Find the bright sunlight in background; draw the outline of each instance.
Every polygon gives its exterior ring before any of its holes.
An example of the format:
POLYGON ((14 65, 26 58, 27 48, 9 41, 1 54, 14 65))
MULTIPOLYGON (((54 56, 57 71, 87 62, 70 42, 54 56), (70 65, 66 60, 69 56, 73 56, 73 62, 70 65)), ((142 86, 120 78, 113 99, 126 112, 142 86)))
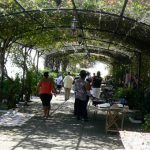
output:
POLYGON ((101 72, 101 76, 104 77, 108 75, 109 73, 109 69, 108 65, 105 64, 100 62, 96 62, 94 66, 85 70, 89 71, 91 74, 92 76, 94 72, 96 75, 97 71, 99 71, 101 72))
MULTIPOLYGON (((19 76, 23 74, 23 73, 22 69, 18 68, 19 67, 14 66, 10 58, 8 58, 8 60, 6 64, 7 72, 8 70, 8 75, 13 78, 15 78, 16 74, 19 74, 19 76)), ((43 58, 39 58, 39 69, 44 69, 44 59, 43 58)))
MULTIPOLYGON (((101 76, 104 77, 108 75, 109 73, 109 69, 108 65, 105 64, 97 61, 93 66, 93 67, 86 69, 85 70, 91 73, 91 75, 92 77, 94 72, 96 75, 97 71, 99 71, 101 72, 101 76)), ((16 74, 22 75, 22 73, 23 73, 21 69, 13 65, 13 63, 12 63, 10 58, 8 58, 8 60, 6 64, 7 72, 8 70, 8 75, 13 78, 15 78, 16 74)), ((44 60, 45 59, 41 58, 39 60, 39 69, 42 69, 40 70, 44 69, 44 60)))

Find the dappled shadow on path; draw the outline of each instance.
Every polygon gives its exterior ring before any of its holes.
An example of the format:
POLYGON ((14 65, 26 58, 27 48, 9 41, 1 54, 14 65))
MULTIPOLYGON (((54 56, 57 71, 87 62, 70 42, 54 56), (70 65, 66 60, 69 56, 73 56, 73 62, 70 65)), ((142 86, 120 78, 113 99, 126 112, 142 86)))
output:
POLYGON ((69 149, 67 150, 74 149, 89 149, 93 150, 102 149, 107 149, 111 150, 119 148, 123 148, 122 144, 118 135, 119 134, 105 134, 105 117, 100 115, 95 119, 93 117, 93 113, 89 114, 90 118, 89 117, 89 122, 77 121, 75 117, 72 114, 73 106, 73 102, 74 101, 70 100, 65 103, 61 100, 57 101, 52 101, 52 112, 54 112, 49 119, 43 119, 41 110, 41 106, 40 102, 34 102, 28 107, 28 112, 35 113, 35 116, 27 122, 27 123, 20 127, 0 127, 0 131, 2 135, 9 138, 9 142, 12 142, 10 150, 19 149, 28 149, 26 150, 35 149, 69 149), (53 111, 56 110, 58 111, 53 111))

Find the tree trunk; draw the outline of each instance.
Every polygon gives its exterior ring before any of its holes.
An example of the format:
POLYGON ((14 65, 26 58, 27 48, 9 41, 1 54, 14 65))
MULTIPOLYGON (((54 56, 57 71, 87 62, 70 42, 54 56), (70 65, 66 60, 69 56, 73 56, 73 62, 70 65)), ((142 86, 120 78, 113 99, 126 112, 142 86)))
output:
POLYGON ((27 58, 27 48, 25 47, 24 57, 23 55, 24 59, 23 66, 23 72, 22 85, 21 99, 23 102, 24 98, 24 94, 26 90, 25 87, 25 77, 27 70, 26 62, 27 58))
POLYGON ((3 97, 3 93, 2 92, 3 88, 4 74, 4 68, 5 56, 5 52, 4 48, 0 48, 0 103, 2 101, 3 97))
POLYGON ((62 59, 62 71, 65 72, 67 71, 67 67, 69 63, 69 60, 67 58, 63 58, 65 59, 62 59))

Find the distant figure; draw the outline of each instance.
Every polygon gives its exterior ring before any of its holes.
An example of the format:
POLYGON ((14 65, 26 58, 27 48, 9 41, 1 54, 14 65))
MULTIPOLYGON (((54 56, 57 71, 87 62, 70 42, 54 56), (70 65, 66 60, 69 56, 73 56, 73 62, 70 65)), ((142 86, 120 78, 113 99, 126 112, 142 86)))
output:
POLYGON ((130 72, 127 70, 126 69, 125 76, 125 83, 124 81, 125 87, 130 87, 131 85, 131 72, 130 72))
POLYGON ((85 70, 81 70, 80 73, 80 78, 76 80, 75 81, 75 104, 76 102, 75 107, 76 105, 75 110, 76 108, 75 113, 76 113, 75 115, 77 116, 77 120, 79 120, 83 118, 86 122, 87 118, 87 84, 85 80, 86 76, 86 72, 85 70))
POLYGON ((131 85, 133 89, 137 89, 139 84, 138 81, 138 75, 136 74, 137 75, 132 75, 131 78, 131 85))
POLYGON ((124 81, 119 78, 118 83, 117 87, 118 86, 119 87, 123 87, 124 85, 124 81))
POLYGON ((95 74, 94 72, 93 75, 91 78, 92 79, 91 84, 93 83, 93 79, 94 80, 96 75, 95 74))
POLYGON ((91 95, 91 86, 93 79, 90 75, 89 71, 88 73, 87 71, 87 75, 85 80, 87 85, 87 94, 88 100, 91 95))
POLYGON ((96 76, 93 78, 92 83, 92 96, 95 98, 99 99, 100 97, 100 90, 102 79, 100 72, 101 71, 98 71, 96 76))
POLYGON ((49 80, 48 76, 49 78, 48 72, 44 72, 43 78, 38 84, 37 89, 39 93, 41 101, 42 101, 44 116, 46 119, 49 115, 49 112, 51 108, 50 102, 52 98, 52 94, 54 94, 56 97, 56 92, 53 79, 51 77, 49 80))
POLYGON ((75 84, 75 81, 80 78, 79 74, 78 76, 74 77, 73 84, 75 84))
POLYGON ((87 71, 87 75, 85 80, 88 80, 88 82, 92 82, 92 78, 89 71, 88 73, 87 71))
POLYGON ((69 71, 67 77, 66 75, 63 81, 64 83, 65 97, 65 101, 69 99, 70 97, 70 93, 72 86, 73 82, 73 78, 70 74, 70 73, 69 71))
POLYGON ((58 92, 59 93, 60 93, 63 83, 63 78, 61 74, 60 73, 56 81, 58 92))
POLYGON ((95 77, 96 76, 94 72, 93 75, 92 79, 95 78, 95 77))
POLYGON ((86 80, 86 84, 87 96, 87 103, 86 107, 87 107, 89 99, 92 95, 91 92, 91 82, 92 82, 91 78, 87 78, 86 80))

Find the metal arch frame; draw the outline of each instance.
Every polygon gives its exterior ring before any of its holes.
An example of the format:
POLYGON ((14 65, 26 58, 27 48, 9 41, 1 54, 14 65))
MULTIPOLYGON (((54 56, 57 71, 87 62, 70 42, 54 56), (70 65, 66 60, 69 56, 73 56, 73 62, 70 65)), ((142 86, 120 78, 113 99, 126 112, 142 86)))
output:
POLYGON ((23 10, 24 13, 25 11, 25 14, 29 16, 29 17, 37 22, 40 26, 44 27, 36 18, 32 17, 32 15, 30 13, 26 12, 26 11, 24 7, 16 0, 14 0, 17 5, 23 10))
MULTIPOLYGON (((75 44, 77 45, 66 45, 61 49, 57 51, 50 51, 50 54, 49 52, 48 54, 49 49, 45 49, 39 50, 38 48, 34 47, 34 45, 31 47, 33 47, 38 51, 44 51, 42 52, 46 51, 47 53, 46 55, 52 55, 54 54, 65 53, 63 52, 67 53, 73 51, 71 52, 75 52, 75 50, 79 51, 83 51, 81 50, 86 49, 86 47, 82 47, 82 45, 75 44)), ((117 54, 114 54, 114 56, 117 55, 115 56, 119 55, 125 58, 126 56, 126 58, 130 58, 131 57, 129 53, 125 51, 120 51, 119 49, 119 51, 111 49, 109 49, 109 50, 105 48, 101 48, 97 46, 89 45, 87 45, 88 49, 90 49, 92 51, 97 51, 96 55, 97 54, 100 54, 100 52, 104 51, 112 54, 117 52, 117 54)), ((32 46, 30 45, 26 45, 18 42, 14 42, 17 44, 22 45, 26 47, 30 47, 32 46)))
MULTIPOLYGON (((117 30, 120 23, 123 18, 128 18, 123 16, 123 15, 128 2, 128 0, 124 0, 124 4, 122 8, 122 10, 120 14, 120 15, 110 13, 102 11, 103 10, 99 11, 94 11, 94 15, 95 13, 102 14, 107 14, 111 16, 117 16, 119 20, 116 28, 114 34, 117 33, 117 30)), ((32 17, 32 15, 28 12, 36 11, 40 12, 45 11, 49 10, 47 11, 53 10, 58 11, 58 9, 43 9, 42 11, 40 10, 36 10, 26 11, 24 7, 16 0, 14 0, 17 5, 23 10, 23 13, 26 13, 30 18, 35 20, 41 27, 42 25, 42 29, 44 27, 43 24, 40 23, 36 18, 32 17)), ((62 10, 60 11, 64 10, 67 11, 65 10, 69 11, 67 10, 75 11, 77 13, 78 17, 81 30, 83 35, 84 35, 83 27, 82 24, 79 13, 79 9, 77 9, 75 4, 74 0, 70 0, 72 1, 73 9, 60 9, 59 7, 59 11, 62 10)), ((86 10, 87 13, 88 11, 88 14, 91 10, 86 10)), ((135 20, 130 18, 130 20, 135 21, 135 20)), ((108 50, 109 48, 111 43, 109 43, 108 50)), ((86 11, 84 10, 86 9, 82 9, 82 11, 86 11)), ((124 38, 125 40, 126 38, 126 37, 124 38)), ((127 34, 125 35, 127 36, 127 34)), ((110 34, 110 31, 109 32, 110 34)), ((86 41, 85 42, 86 44, 86 41)))
MULTIPOLYGON (((117 51, 117 55, 112 54, 116 51, 111 50, 113 51, 107 50, 109 49, 101 48, 92 46, 88 46, 87 44, 88 50, 91 52, 89 53, 93 53, 106 56, 110 57, 118 61, 119 63, 121 59, 122 60, 128 60, 125 62, 130 62, 130 56, 124 53, 120 52, 118 53, 117 51), (118 59, 119 57, 120 59, 120 60, 118 59)), ((76 46, 74 50, 72 47, 72 49, 68 46, 66 46, 63 50, 55 52, 53 52, 46 55, 50 56, 55 57, 59 56, 60 58, 60 54, 64 55, 65 54, 82 53, 85 53, 85 49, 80 47, 79 45, 73 45, 76 46)))
MULTIPOLYGON (((122 10, 120 14, 120 17, 118 18, 118 22, 116 27, 114 31, 114 34, 118 32, 117 31, 121 22, 122 22, 122 18, 125 11, 126 5, 127 7, 128 0, 124 0, 124 4, 122 10)), ((111 44, 109 42, 108 49, 109 49, 111 44)), ((112 40, 112 39, 111 38, 111 40, 112 40)))
MULTIPOLYGON (((112 54, 116 52, 115 50, 111 50, 109 48, 109 50, 107 49, 94 46, 87 46, 91 54, 92 55, 97 54, 102 57, 103 57, 103 61, 108 57, 113 59, 114 60, 109 62, 110 63, 114 62, 119 63, 124 63, 122 64, 130 63, 130 56, 126 54, 126 53, 122 51, 121 53, 121 51, 119 52, 117 51, 117 54, 112 54)), ((72 49, 68 46, 65 47, 61 50, 55 52, 54 50, 52 53, 52 51, 48 53, 48 49, 43 49, 42 50, 44 52, 46 50, 46 52, 45 54, 43 53, 43 55, 45 55, 52 57, 57 57, 62 55, 62 57, 72 54, 76 53, 80 54, 78 53, 85 53, 85 49, 83 49, 82 50, 81 45, 72 45, 77 48, 78 46, 78 50, 76 52, 76 50, 72 48, 72 49)), ((17 44, 22 45, 26 47, 28 47, 28 45, 25 45, 21 43, 15 42, 17 44)), ((37 51, 39 51, 38 49, 36 48, 37 51)), ((106 62, 108 62, 108 61, 107 59, 106 62)), ((40 51, 41 52, 41 50, 40 51)))
MULTIPOLYGON (((119 44, 121 43, 116 44, 118 43, 114 43, 110 41, 107 41, 101 40, 97 38, 98 39, 90 38, 92 39, 88 38, 86 38, 84 39, 91 40, 100 41, 106 43, 110 44, 108 43, 115 45, 115 46, 119 45, 119 46, 124 48, 130 51, 131 50, 132 52, 136 52, 137 51, 138 53, 139 50, 132 49, 133 48, 126 47, 122 45, 119 44)), ((36 29, 36 31, 45 30, 59 28, 65 29, 69 29, 70 31, 70 27, 66 26, 56 26, 58 27, 54 26, 52 27, 46 27, 42 28, 40 27, 36 29)), ((111 32, 108 30, 95 29, 93 28, 94 29, 90 28, 83 28, 84 30, 88 30, 95 31, 104 32, 112 34, 114 34, 111 30, 111 32)), ((25 32, 20 34, 19 37, 16 38, 18 38, 23 36, 23 34, 29 33, 33 31, 34 30, 29 30, 25 32)), ((123 34, 121 34, 115 33, 115 35, 119 36, 123 36, 123 34)), ((133 37, 128 37, 131 38, 133 39, 133 37)), ((78 29, 80 29, 79 27, 78 29)))
MULTIPOLYGON (((66 53, 64 52, 53 53, 48 55, 48 58, 55 58, 60 57, 58 58, 62 57, 65 57, 69 55, 77 53, 75 54, 85 54, 85 51, 79 52, 70 51, 66 53)), ((96 57, 102 57, 103 58, 103 62, 106 62, 110 64, 111 64, 115 63, 113 62, 121 64, 120 61, 115 58, 112 57, 104 54, 98 53, 99 56, 96 57), (111 57, 112 61, 110 59, 111 57)), ((131 62, 129 61, 130 62, 127 61, 122 61, 122 64, 127 64, 131 62)), ((97 53, 91 53, 91 55, 95 55, 97 53)))
MULTIPOLYGON (((127 2, 129 1, 127 0, 124 1, 124 7, 123 5, 122 10, 120 14, 120 15, 115 14, 102 11, 87 10, 83 9, 78 9, 75 7, 72 9, 59 9, 59 12, 63 11, 66 12, 71 11, 71 12, 75 10, 76 10, 78 14, 83 13, 101 14, 104 14, 105 15, 117 17, 119 20, 122 19, 126 19, 130 21, 134 21, 132 22, 136 23, 140 25, 143 25, 147 27, 147 26, 150 27, 150 25, 144 24, 146 23, 138 22, 138 21, 128 17, 124 17, 123 14, 125 10, 127 2)), ((42 11, 40 10, 34 10, 26 11, 20 4, 17 0, 14 0, 19 7, 24 11, 20 12, 12 13, 14 14, 18 14, 23 13, 29 16, 31 19, 32 20, 36 21, 41 27, 40 30, 47 29, 45 28, 49 28, 51 27, 46 27, 42 24, 35 18, 29 13, 32 12, 42 12, 47 11, 45 12, 54 11, 58 11, 58 9, 43 9, 42 11)), ((109 31, 104 31, 106 32, 117 35, 122 36, 122 37, 126 35, 127 34, 118 33, 108 30, 109 31)), ((82 22, 81 24, 81 28, 78 29, 84 30, 82 29, 87 30, 92 30, 101 31, 101 32, 103 31, 99 29, 85 28, 82 27, 82 22)), ((10 15, 11 15, 13 14, 9 14, 7 15, 1 15, 0 17, 6 17, 10 15)), ((58 26, 57 26, 57 28, 62 28, 58 26)), ((118 27, 118 25, 115 30, 116 31, 118 27)), ((109 44, 112 44, 110 41, 109 44)), ((74 5, 72 6, 75 6, 75 2, 74 5)), ((74 0, 71 1, 74 2, 74 0)), ((51 28, 53 28, 52 26, 51 28)), ((55 26, 54 28, 56 28, 55 26)), ((130 22, 129 23, 130 25, 130 22)))
MULTIPOLYGON (((84 14, 84 12, 88 13, 86 12, 91 13, 93 13, 96 14, 94 13, 101 14, 99 13, 103 14, 103 12, 102 11, 98 11, 86 10, 83 9, 79 11, 79 9, 77 9, 78 14, 79 12, 83 12, 84 14)), ((22 13, 26 13, 29 14, 29 12, 45 12, 42 10, 43 11, 37 10, 34 10, 30 11, 25 11, 17 13, 18 14, 22 13)), ((128 36, 126 35, 128 34, 115 33, 112 31, 108 30, 109 31, 104 31, 109 33, 113 33, 116 35, 128 36)), ((150 27, 149 25, 141 23, 141 21, 139 24, 139 22, 134 20, 130 18, 130 22, 131 20, 135 22, 133 23, 137 23, 140 25, 145 25, 149 27, 150 27)), ((65 11, 69 12, 67 11, 72 11, 75 9, 59 9, 60 13, 62 11, 67 12, 65 11)), ((106 15, 107 13, 107 15, 121 17, 119 15, 108 13, 105 12, 104 14, 106 15)), ((41 27, 40 29, 43 30, 41 29, 51 28, 49 27, 45 27, 42 25, 38 23, 41 27)), ((94 29, 90 28, 92 29, 89 28, 89 30, 92 30, 104 32, 103 31, 99 29, 94 29)), ((46 11, 51 11, 49 10, 53 11, 57 11, 57 9, 46 9, 46 11)), ((57 28, 63 28, 59 26, 58 26, 57 28)), ((123 16, 122 16, 122 18, 127 18, 123 16)), ((128 37, 129 38, 130 38, 129 34, 128 37)), ((30 32, 33 30, 29 31, 30 32)), ((0 17, 2 17, 1 15, 0 17)), ((84 29, 86 29, 85 27, 84 29)), ((131 38, 133 38, 132 36, 131 38)), ((32 17, 31 18, 32 20, 32 17)))
MULTIPOLYGON (((115 59, 111 58, 114 60, 111 60, 109 56, 104 56, 106 55, 98 54, 100 55, 96 57, 98 57, 98 59, 101 59, 99 60, 105 63, 108 63, 109 65, 113 65, 113 63, 121 63, 115 59)), ((50 55, 46 55, 46 60, 49 59, 57 57, 55 58, 57 58, 59 54, 59 58, 60 57, 66 57, 66 56, 74 54, 74 52, 70 53, 72 52, 68 53, 65 53, 61 51, 61 52, 58 53, 58 54, 54 53, 50 55)), ((85 53, 81 52, 83 53, 80 52, 75 54, 82 54, 82 55, 85 53)), ((91 53, 91 55, 97 55, 95 53, 91 53)))
MULTIPOLYGON (((125 57, 130 57, 131 55, 132 54, 128 54, 130 53, 125 51, 120 51, 119 49, 119 51, 111 49, 101 48, 97 46, 89 45, 87 45, 88 49, 95 50, 99 52, 101 51, 105 51, 111 53, 116 53, 117 51, 117 54, 125 57)), ((82 45, 75 44, 77 45, 73 44, 75 45, 67 45, 64 47, 64 51, 70 50, 74 50, 72 51, 77 50, 86 49, 86 47, 82 47, 85 45, 82 46, 82 45)))
MULTIPOLYGON (((102 54, 100 55, 104 54, 105 51, 105 56, 108 56, 114 59, 115 58, 118 62, 119 60, 119 56, 121 56, 121 58, 125 58, 129 60, 131 56, 129 55, 131 54, 127 55, 129 54, 125 51, 120 51, 111 49, 101 48, 97 46, 95 46, 87 45, 87 48, 91 51, 89 52, 93 52, 94 53, 95 51, 95 54, 102 54)), ((50 51, 50 53, 48 53, 49 49, 42 49, 42 51, 40 50, 34 46, 33 47, 38 51, 44 52, 46 50, 45 56, 46 55, 58 55, 62 53, 62 54, 66 53, 66 54, 70 52, 75 53, 75 49, 78 49, 78 51, 82 51, 81 45, 68 45, 64 46, 63 50, 54 51, 50 51), (74 47, 74 49, 72 48, 71 50, 71 47, 74 47)), ((23 45, 26 47, 28 47, 28 45, 25 45, 21 43, 17 42, 15 42, 16 44, 23 45)), ((86 47, 84 47, 84 51, 85 49, 86 47)), ((120 59, 121 61, 120 62, 123 60, 121 59, 120 59)), ((86 51, 82 52, 85 53, 85 52, 86 51)), ((30 45, 29 46, 30 48, 30 45)))
MULTIPOLYGON (((122 10, 120 14, 120 15, 110 13, 102 11, 103 10, 99 11, 96 10, 95 12, 93 9, 95 15, 97 12, 98 14, 102 14, 104 13, 109 15, 110 16, 117 16, 119 20, 118 19, 118 23, 117 25, 114 33, 117 32, 117 31, 119 24, 123 18, 125 18, 123 15, 128 2, 128 0, 124 0, 124 4, 122 8, 122 10)), ((40 10, 34 10, 26 11, 24 7, 16 0, 14 0, 15 2, 23 11, 22 13, 24 13, 29 16, 29 17, 37 22, 40 26, 44 27, 44 25, 31 15, 29 12, 35 11, 40 12, 42 12, 46 10, 47 11, 54 10, 58 12, 58 9, 43 9, 42 11, 40 10)), ((73 9, 60 9, 59 7, 59 12, 63 10, 68 11, 68 10, 75 11, 77 13, 78 17, 81 30, 83 35, 84 35, 82 23, 81 18, 80 20, 79 10, 85 11, 85 9, 77 9, 75 4, 74 0, 70 0, 72 1, 73 9)), ((88 11, 88 13, 92 11, 93 10, 86 10, 87 13, 88 11)), ((132 19, 133 20, 135 21, 136 20, 132 19)), ((136 21, 137 22, 139 23, 140 22, 136 21)), ((130 19, 131 21, 131 18, 130 19)))
MULTIPOLYGON (((111 57, 115 58, 113 57, 116 57, 114 56, 118 54, 112 54, 111 57)), ((116 50, 113 50, 109 49, 109 51, 114 51, 116 50)), ((119 51, 117 51, 115 52, 119 53, 119 51)), ((108 49, 105 49, 106 50, 108 51, 108 49)), ((103 48, 98 48, 101 49, 103 48)), ((125 46, 124 48, 126 48, 125 46)), ((57 53, 57 52, 56 51, 56 53, 57 53)))
MULTIPOLYGON (((35 12, 35 13, 39 12, 37 13, 44 12, 50 12, 50 11, 54 12, 58 12, 58 9, 52 8, 50 9, 46 9, 38 10, 40 9, 30 10, 26 10, 18 12, 11 13, 3 15, 0 15, 0 18, 3 17, 15 16, 16 15, 28 13, 35 12)), ((119 17, 121 16, 119 15, 107 12, 100 10, 102 11, 98 10, 92 10, 80 9, 76 9, 78 13, 88 13, 97 14, 101 14, 111 16, 120 18, 119 17)), ((137 22, 139 21, 126 16, 122 16, 122 20, 123 19, 127 20, 131 22, 140 24, 144 26, 150 27, 150 25, 143 22, 137 22)), ((59 12, 71 12, 75 9, 69 9, 61 8, 60 7, 59 12)))

